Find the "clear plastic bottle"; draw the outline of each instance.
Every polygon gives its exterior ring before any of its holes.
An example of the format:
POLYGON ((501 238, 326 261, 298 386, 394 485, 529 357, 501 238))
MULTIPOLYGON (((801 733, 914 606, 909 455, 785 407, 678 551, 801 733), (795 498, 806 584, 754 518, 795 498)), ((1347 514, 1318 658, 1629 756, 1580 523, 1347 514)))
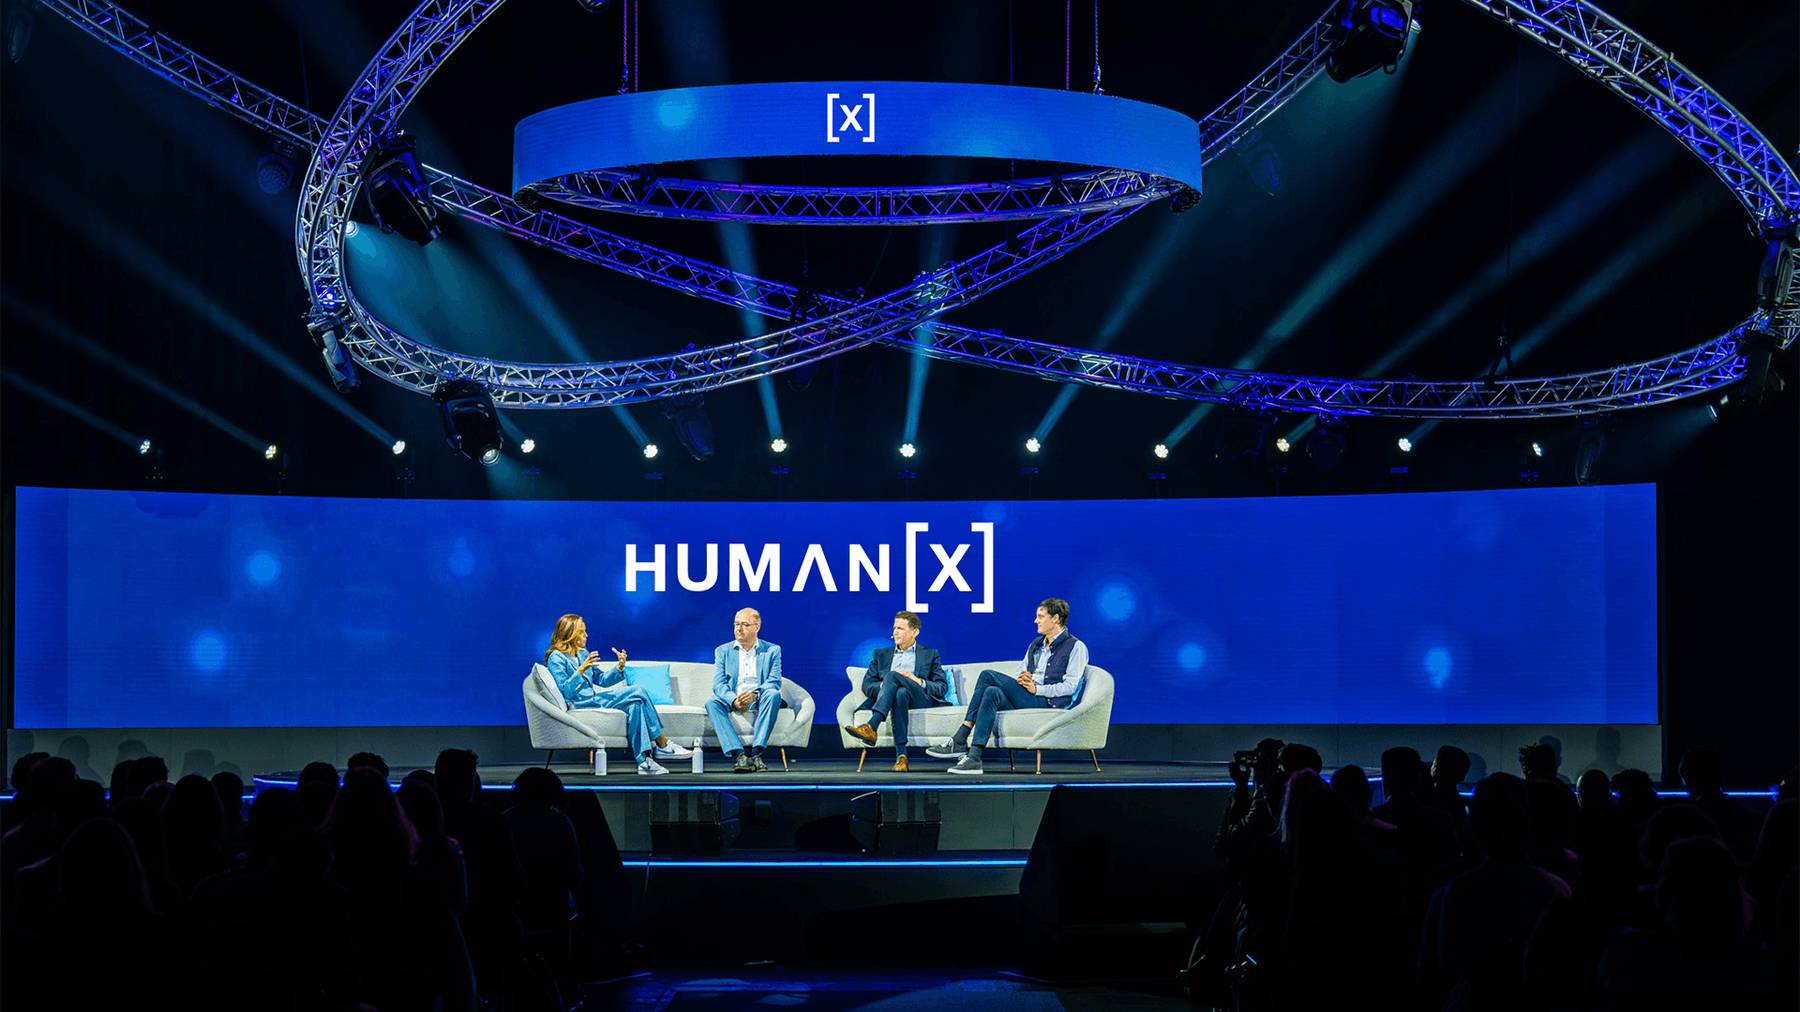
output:
POLYGON ((692 748, 691 772, 696 775, 704 773, 703 750, 701 738, 697 736, 694 740, 692 748))
POLYGON ((594 765, 593 772, 595 776, 602 776, 607 775, 607 749, 604 747, 597 747, 594 751, 594 765))

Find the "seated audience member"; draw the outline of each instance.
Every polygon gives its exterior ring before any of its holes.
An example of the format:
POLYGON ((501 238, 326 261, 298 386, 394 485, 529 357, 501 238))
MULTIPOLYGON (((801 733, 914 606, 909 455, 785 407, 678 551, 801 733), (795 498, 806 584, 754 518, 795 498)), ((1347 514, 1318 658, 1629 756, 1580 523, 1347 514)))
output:
POLYGON ((762 757, 782 706, 782 653, 779 645, 760 639, 761 619, 756 609, 744 608, 734 614, 734 639, 715 648, 712 694, 704 706, 722 751, 733 760, 733 772, 743 774, 765 772, 769 768, 762 757), (752 742, 744 744, 731 718, 732 713, 747 714, 752 726, 752 742))
POLYGON ((562 811, 564 785, 552 770, 532 766, 523 771, 513 782, 512 803, 503 816, 521 861, 521 889, 519 910, 526 932, 541 936, 560 937, 567 932, 575 891, 580 886, 583 872, 580 851, 574 827, 562 811))
POLYGON ((1466 751, 1454 745, 1441 745, 1437 751, 1430 767, 1428 788, 1425 797, 1428 804, 1446 813, 1450 818, 1459 853, 1466 855, 1473 852, 1473 843, 1468 826, 1467 805, 1459 789, 1471 770, 1471 759, 1466 751))
POLYGON ((1049 597, 1038 606, 1034 619, 1038 635, 1032 640, 1024 658, 1023 669, 1014 677, 995 670, 983 670, 972 689, 963 722, 947 743, 926 749, 933 758, 957 760, 946 772, 962 775, 982 775, 982 751, 992 737, 996 714, 1006 709, 1067 708, 1080 685, 1088 663, 1088 647, 1068 631, 1069 609, 1067 601, 1049 597))
POLYGON ((669 772, 656 760, 690 756, 691 749, 669 742, 654 703, 645 688, 625 684, 626 653, 614 647, 616 666, 590 677, 589 669, 606 669, 598 655, 587 651, 588 634, 584 620, 577 614, 564 614, 557 622, 543 661, 569 705, 576 709, 615 709, 624 712, 627 736, 638 774, 661 775, 669 772))
POLYGON ((389 765, 382 756, 371 751, 361 751, 351 755, 346 763, 345 770, 366 767, 375 769, 384 779, 388 777, 390 772, 389 765))
POLYGON ((907 610, 895 615, 891 633, 894 646, 875 649, 862 682, 862 691, 872 704, 869 719, 859 724, 845 727, 845 732, 873 747, 881 724, 891 713, 896 760, 893 768, 895 772, 907 772, 908 765, 909 710, 944 706, 950 685, 937 650, 917 644, 920 627, 920 617, 907 610))
POLYGON ((1629 929, 1616 935, 1597 965, 1599 989, 1616 1008, 1761 1008, 1777 991, 1771 963, 1746 940, 1746 904, 1735 859, 1718 838, 1690 837, 1669 844, 1654 894, 1661 924, 1653 930, 1629 929))
POLYGON ((1425 915, 1418 964, 1419 982, 1428 1007, 1455 1008, 1525 1008, 1523 966, 1527 943, 1542 914, 1554 903, 1572 895, 1567 882, 1527 861, 1529 831, 1525 783, 1509 774, 1492 774, 1477 784, 1470 808, 1471 826, 1481 858, 1476 867, 1449 880, 1432 894, 1425 915))
POLYGON ((1625 769, 1611 777, 1611 787, 1617 799, 1620 813, 1632 830, 1634 836, 1640 833, 1650 818, 1661 805, 1661 800, 1650 777, 1645 771, 1637 769, 1625 769))
POLYGON ((236 862, 245 853, 244 808, 243 780, 238 774, 228 771, 221 771, 214 774, 210 781, 219 799, 224 820, 224 843, 227 856, 236 862))
POLYGON ((1699 747, 1688 750, 1681 758, 1678 769, 1690 802, 1704 811, 1717 827, 1722 838, 1734 856, 1741 862, 1748 862, 1753 855, 1760 822, 1755 815, 1726 796, 1723 790, 1723 758, 1717 750, 1709 747, 1699 747))

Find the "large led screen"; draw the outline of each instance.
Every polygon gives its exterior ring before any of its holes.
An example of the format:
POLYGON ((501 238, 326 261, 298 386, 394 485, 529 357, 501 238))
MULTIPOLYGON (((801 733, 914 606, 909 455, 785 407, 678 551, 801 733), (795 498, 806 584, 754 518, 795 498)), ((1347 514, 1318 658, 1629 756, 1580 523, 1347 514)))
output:
POLYGON ((843 667, 866 663, 903 607, 923 614, 922 640, 954 665, 1023 657, 1041 598, 1069 600, 1072 630, 1116 680, 1113 723, 1654 723, 1657 719, 1657 608, 1654 488, 1627 486, 1342 497, 1068 502, 697 503, 326 499, 20 488, 17 493, 14 724, 20 727, 523 725, 520 684, 563 612, 584 614, 594 648, 622 647, 636 660, 709 661, 744 605, 762 612, 762 637, 783 647, 786 677, 811 690, 825 723, 848 686, 843 667))

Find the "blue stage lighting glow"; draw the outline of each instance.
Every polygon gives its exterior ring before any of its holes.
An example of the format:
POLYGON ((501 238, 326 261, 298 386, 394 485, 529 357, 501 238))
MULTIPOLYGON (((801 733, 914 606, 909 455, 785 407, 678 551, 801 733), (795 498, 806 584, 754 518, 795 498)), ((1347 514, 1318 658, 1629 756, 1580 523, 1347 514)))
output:
POLYGON ((1041 451, 1042 445, 1040 440, 1034 436, 1026 440, 1024 445, 1028 453, 1035 454, 1041 451))
POLYGON ((1167 459, 1170 455, 1170 448, 1167 444, 1159 443, 1154 446, 1153 451, 1154 455, 1159 459, 1167 459))
POLYGON ((474 554, 471 550, 466 538, 458 537, 446 558, 446 564, 449 571, 454 575, 460 577, 468 577, 476 570, 476 559, 474 554))
POLYGON ((404 440, 396 440, 392 445, 391 450, 394 455, 398 456, 405 452, 407 445, 404 440))
POLYGON ((642 452, 645 459, 653 459, 658 456, 659 450, 656 444, 652 443, 646 443, 643 447, 642 452))
POLYGON ((1403 436, 1398 439, 1396 443, 1398 449, 1403 453, 1410 453, 1413 449, 1413 443, 1411 439, 1403 436))
POLYGON ((1177 662, 1182 669, 1190 672, 1202 670, 1208 661, 1208 652, 1202 644, 1195 642, 1189 642, 1180 647, 1177 654, 1177 662))
POLYGON ((260 586, 267 586, 279 578, 282 569, 280 558, 273 552, 266 550, 260 550, 251 554, 246 561, 245 574, 252 582, 260 586))
POLYGON ((225 639, 217 631, 205 630, 194 636, 189 645, 189 659, 193 666, 204 674, 215 674, 223 668, 227 659, 227 647, 225 639))
POLYGON ((141 455, 148 455, 153 448, 151 440, 145 439, 140 442, 137 452, 141 455))
POLYGON ((535 451, 537 447, 535 439, 528 437, 520 441, 519 446, 521 454, 529 454, 535 451))
POLYGON ((899 449, 900 454, 903 458, 912 459, 918 451, 912 443, 908 442, 902 444, 899 449))
POLYGON ((1453 672, 1454 662, 1450 651, 1442 647, 1433 647, 1426 652, 1423 659, 1423 666, 1428 675, 1433 688, 1441 689, 1449 680, 1453 672))
POLYGON ((887 869, 926 869, 1025 868, 1027 858, 988 858, 982 859, 946 858, 935 859, 763 860, 676 859, 650 860, 630 859, 621 862, 627 868, 653 868, 666 871, 682 869, 838 869, 851 870, 876 868, 887 869))
POLYGON ((1098 604, 1102 617, 1108 621, 1118 623, 1127 621, 1135 614, 1137 604, 1135 592, 1128 584, 1115 582, 1102 585, 1098 591, 1098 604))

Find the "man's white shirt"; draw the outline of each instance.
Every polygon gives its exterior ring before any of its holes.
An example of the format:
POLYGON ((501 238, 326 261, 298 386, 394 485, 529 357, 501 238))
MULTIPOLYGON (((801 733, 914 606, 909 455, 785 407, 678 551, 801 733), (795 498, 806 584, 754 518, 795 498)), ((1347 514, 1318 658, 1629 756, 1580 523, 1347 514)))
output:
POLYGON ((740 647, 739 672, 737 682, 737 694, 754 691, 758 688, 758 680, 756 664, 756 645, 754 642, 751 647, 747 648, 740 647))

